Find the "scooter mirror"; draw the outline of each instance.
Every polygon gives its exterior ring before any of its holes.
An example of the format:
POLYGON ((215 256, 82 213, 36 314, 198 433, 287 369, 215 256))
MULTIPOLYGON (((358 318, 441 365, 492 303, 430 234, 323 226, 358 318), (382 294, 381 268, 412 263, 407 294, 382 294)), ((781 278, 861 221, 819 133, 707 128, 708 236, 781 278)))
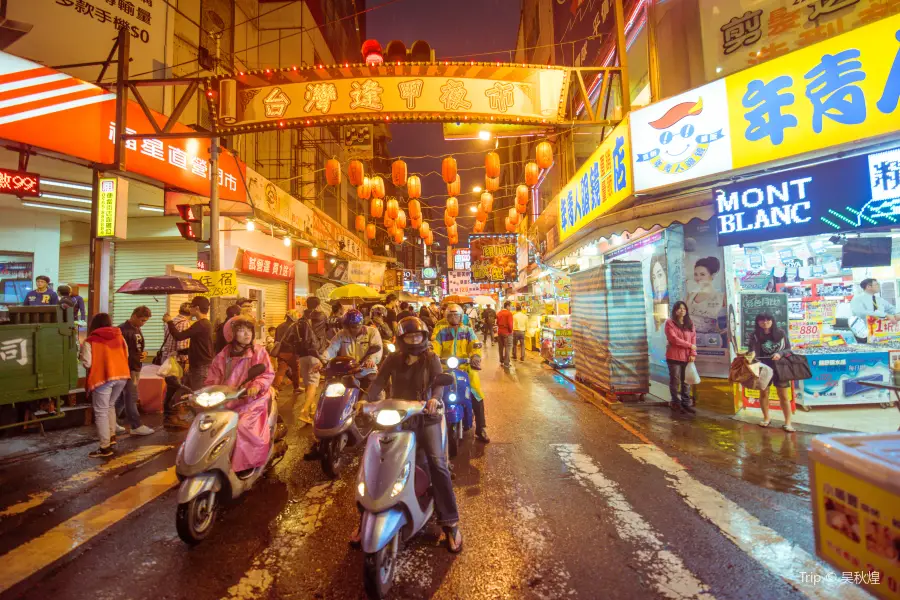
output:
POLYGON ((432 382, 433 386, 444 386, 453 385, 455 381, 453 376, 447 373, 442 373, 435 376, 432 382))

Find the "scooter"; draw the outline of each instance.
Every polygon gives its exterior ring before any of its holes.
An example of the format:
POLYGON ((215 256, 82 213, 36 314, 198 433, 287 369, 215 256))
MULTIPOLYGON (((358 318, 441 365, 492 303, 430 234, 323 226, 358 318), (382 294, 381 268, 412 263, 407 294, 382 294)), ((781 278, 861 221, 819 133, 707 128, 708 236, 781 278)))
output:
POLYGON ((472 396, 468 373, 458 367, 469 363, 468 359, 452 356, 442 360, 448 372, 454 379, 453 385, 449 385, 444 388, 443 398, 448 435, 448 454, 450 458, 455 458, 459 447, 462 442, 465 431, 471 429, 473 422, 472 396))
POLYGON ((232 468, 231 457, 237 439, 238 413, 222 406, 228 402, 238 399, 246 393, 246 385, 265 371, 264 365, 254 365, 249 370, 246 380, 236 389, 229 386, 208 386, 190 394, 187 399, 198 414, 194 419, 176 458, 176 474, 181 483, 177 496, 176 528, 180 538, 190 545, 198 544, 209 536, 214 523, 220 492, 224 492, 227 498, 234 500, 250 489, 271 465, 286 454, 287 446, 285 440, 286 426, 279 415, 273 395, 269 394, 268 423, 270 438, 267 461, 264 465, 245 472, 235 472, 232 468))
MULTIPOLYGON (((357 405, 360 394, 359 383, 354 376, 362 370, 356 359, 344 356, 335 358, 329 361, 325 368, 325 388, 319 399, 313 426, 313 433, 319 444, 320 461, 325 474, 332 479, 337 478, 344 465, 345 447, 356 446, 364 441, 370 431, 361 431, 356 422, 358 411, 357 405)), ((370 346, 363 359, 380 351, 381 346, 370 346)))
MULTIPOLYGON (((356 499, 362 515, 360 529, 361 548, 365 554, 364 569, 364 580, 367 593, 372 598, 384 598, 389 592, 392 585, 400 542, 409 540, 425 526, 435 511, 427 460, 418 447, 415 425, 424 413, 425 403, 387 399, 366 405, 364 412, 375 417, 375 431, 369 436, 358 475, 356 499)), ((431 385, 453 385, 453 377, 443 372, 435 377, 431 385)), ((446 424, 442 418, 443 436, 446 444, 446 424)))

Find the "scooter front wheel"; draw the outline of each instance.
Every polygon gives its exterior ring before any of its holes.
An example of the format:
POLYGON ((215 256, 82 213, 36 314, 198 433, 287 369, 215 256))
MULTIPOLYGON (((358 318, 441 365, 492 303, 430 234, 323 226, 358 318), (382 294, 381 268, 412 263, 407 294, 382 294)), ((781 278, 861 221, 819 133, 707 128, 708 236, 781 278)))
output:
POLYGON ((347 441, 347 435, 343 434, 323 442, 321 463, 323 470, 328 477, 335 479, 339 477, 341 469, 343 465, 343 456, 347 441))
POLYGON ((211 531, 215 520, 216 506, 215 492, 208 491, 198 495, 186 503, 179 504, 176 513, 176 528, 179 536, 186 544, 195 545, 207 538, 211 531))
POLYGON ((399 530, 391 540, 380 551, 365 555, 364 570, 364 581, 367 594, 372 599, 381 600, 387 596, 392 586, 399 543, 399 530))
POLYGON ((462 426, 460 422, 453 424, 448 432, 448 454, 450 458, 455 458, 458 453, 459 444, 461 436, 461 430, 462 426))

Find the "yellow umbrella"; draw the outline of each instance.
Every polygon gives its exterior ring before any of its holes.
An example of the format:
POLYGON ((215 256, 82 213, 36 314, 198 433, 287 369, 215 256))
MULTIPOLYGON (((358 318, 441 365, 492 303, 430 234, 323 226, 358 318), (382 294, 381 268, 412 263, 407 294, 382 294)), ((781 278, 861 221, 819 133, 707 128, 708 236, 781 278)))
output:
POLYGON ((358 299, 363 300, 380 298, 381 296, 377 291, 370 287, 358 284, 349 284, 337 288, 332 291, 329 296, 330 300, 358 299))

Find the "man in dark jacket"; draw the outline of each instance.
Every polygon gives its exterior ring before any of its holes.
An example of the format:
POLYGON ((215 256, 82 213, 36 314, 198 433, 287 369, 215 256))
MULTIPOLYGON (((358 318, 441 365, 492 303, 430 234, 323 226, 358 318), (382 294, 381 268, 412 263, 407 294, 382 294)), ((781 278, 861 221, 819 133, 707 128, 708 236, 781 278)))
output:
POLYGON ((481 320, 483 324, 484 341, 487 346, 490 339, 492 345, 494 341, 494 327, 496 323, 497 315, 496 311, 494 310, 492 306, 488 305, 481 313, 481 320))
POLYGON ((276 328, 275 341, 278 351, 276 356, 277 360, 277 370, 272 386, 275 390, 279 390, 289 369, 295 395, 300 389, 298 357, 298 349, 299 341, 297 333, 294 329, 297 324, 297 311, 291 310, 286 314, 284 322, 276 328))
POLYGON ((126 384, 125 389, 116 402, 116 408, 117 416, 121 416, 124 411, 126 421, 131 429, 131 433, 138 435, 149 435, 154 431, 146 426, 141 424, 140 415, 138 411, 138 388, 143 361, 146 357, 145 346, 141 328, 151 318, 151 311, 145 305, 135 308, 130 318, 126 322, 119 326, 125 340, 128 350, 128 360, 131 378, 126 384))
POLYGON ((303 318, 309 321, 311 327, 319 343, 318 351, 322 352, 327 345, 327 318, 323 311, 319 308, 321 303, 320 299, 314 296, 309 296, 306 301, 306 309, 303 314, 303 318))
POLYGON ((400 311, 397 315, 397 320, 398 322, 404 318, 416 315, 414 313, 411 309, 410 303, 405 301, 400 303, 400 311))

